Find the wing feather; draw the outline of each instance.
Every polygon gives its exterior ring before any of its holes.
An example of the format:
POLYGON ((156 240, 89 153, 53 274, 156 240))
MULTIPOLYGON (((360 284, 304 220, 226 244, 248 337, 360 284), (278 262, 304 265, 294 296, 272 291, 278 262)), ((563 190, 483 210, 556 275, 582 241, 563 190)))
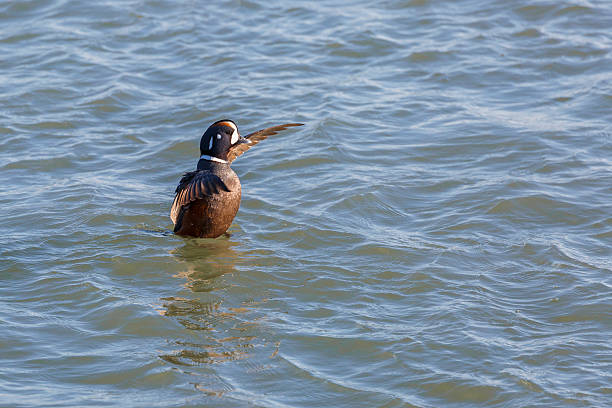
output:
POLYGON ((194 188, 192 189, 194 198, 195 197, 201 197, 205 195, 209 195, 207 190, 203 189, 202 183, 201 179, 200 181, 196 181, 194 184, 194 188))
POLYGON ((208 191, 213 194, 218 194, 219 192, 216 185, 210 182, 208 184, 208 191))
POLYGON ((198 170, 196 171, 188 172, 182 177, 176 190, 176 194, 171 209, 170 216, 174 224, 176 224, 181 211, 184 207, 192 202, 205 197, 220 193, 222 191, 230 192, 231 191, 223 181, 217 176, 207 171, 198 170))
POLYGON ((242 143, 232 146, 228 153, 228 161, 231 162, 241 155, 250 148, 268 137, 286 129, 290 127, 302 126, 304 124, 296 123, 291 123, 287 124, 279 125, 259 130, 248 135, 244 137, 250 141, 250 143, 242 143))

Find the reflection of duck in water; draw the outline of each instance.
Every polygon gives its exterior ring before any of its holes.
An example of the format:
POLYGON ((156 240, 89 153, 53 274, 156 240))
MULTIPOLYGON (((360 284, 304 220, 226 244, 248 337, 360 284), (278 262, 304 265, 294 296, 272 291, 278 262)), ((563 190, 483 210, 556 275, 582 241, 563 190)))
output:
POLYGON ((157 310, 160 314, 177 322, 185 329, 176 337, 171 338, 172 349, 161 353, 160 358, 175 368, 189 367, 190 375, 194 376, 194 384, 197 389, 211 395, 222 395, 233 390, 232 381, 226 380, 219 370, 230 365, 236 373, 270 372, 273 368, 273 362, 280 344, 266 324, 260 324, 265 317, 259 306, 268 301, 261 293, 257 293, 241 280, 235 266, 242 258, 235 248, 239 243, 224 239, 220 240, 186 240, 182 246, 171 252, 187 268, 174 276, 185 282, 184 289, 178 291, 175 295, 162 298, 162 306, 157 310))
POLYGON ((240 255, 233 249, 239 244, 229 239, 221 240, 187 240, 183 246, 175 249, 170 252, 180 261, 186 265, 186 269, 177 273, 176 277, 186 279, 185 286, 194 292, 209 292, 220 288, 223 283, 224 279, 216 279, 224 275, 236 272, 235 267, 236 263, 240 261, 240 255))
POLYGON ((263 129, 243 137, 238 132, 237 126, 232 120, 221 120, 212 124, 203 135, 200 142, 200 159, 197 164, 197 169, 184 174, 176 190, 176 195, 171 208, 171 219, 175 225, 174 230, 175 234, 206 238, 215 238, 226 232, 234 218, 240 205, 241 197, 241 186, 239 178, 230 167, 231 162, 251 147, 269 136, 292 126, 300 126, 301 124, 286 124, 263 129))

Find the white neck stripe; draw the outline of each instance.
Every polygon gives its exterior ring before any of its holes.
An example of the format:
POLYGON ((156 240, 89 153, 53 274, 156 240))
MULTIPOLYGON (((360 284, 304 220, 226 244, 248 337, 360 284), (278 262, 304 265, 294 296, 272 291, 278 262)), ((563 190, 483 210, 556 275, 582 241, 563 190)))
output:
POLYGON ((229 162, 227 161, 213 156, 207 155, 201 155, 200 158, 201 159, 227 164, 229 162))

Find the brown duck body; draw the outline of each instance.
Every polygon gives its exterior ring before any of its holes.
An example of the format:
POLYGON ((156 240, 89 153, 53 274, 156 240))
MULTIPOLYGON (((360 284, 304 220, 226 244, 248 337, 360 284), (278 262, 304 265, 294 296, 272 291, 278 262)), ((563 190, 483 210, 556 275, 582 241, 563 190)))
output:
POLYGON ((193 200, 178 209, 174 230, 175 234, 205 238, 215 238, 225 233, 230 226, 239 208, 241 200, 241 184, 238 177, 228 164, 219 163, 203 160, 198 163, 198 170, 186 174, 177 189, 177 193, 185 190, 187 195, 193 190, 193 200))

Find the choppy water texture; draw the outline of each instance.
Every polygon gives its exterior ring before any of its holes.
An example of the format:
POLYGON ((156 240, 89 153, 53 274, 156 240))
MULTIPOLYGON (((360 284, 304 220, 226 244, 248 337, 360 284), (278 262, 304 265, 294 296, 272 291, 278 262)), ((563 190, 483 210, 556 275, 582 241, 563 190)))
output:
POLYGON ((612 406, 612 74, 612 5, 608 0, 514 1, 232 1, 214 2, 29 0, 0 2, 0 407, 128 406, 139 407, 509 407, 612 406), (234 118, 243 133, 294 120, 307 125, 269 138, 233 164, 243 183, 243 203, 228 236, 208 241, 172 236, 169 208, 180 175, 195 167, 200 135, 213 120, 234 118))

